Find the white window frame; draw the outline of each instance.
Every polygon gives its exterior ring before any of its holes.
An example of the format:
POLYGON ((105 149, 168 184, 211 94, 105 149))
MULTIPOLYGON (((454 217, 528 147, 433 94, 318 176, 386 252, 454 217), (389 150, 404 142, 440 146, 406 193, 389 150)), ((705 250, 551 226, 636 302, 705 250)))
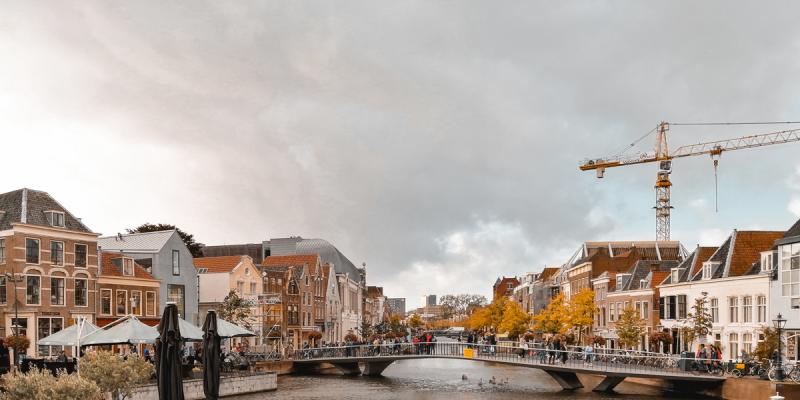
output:
POLYGON ((736 296, 728 296, 728 305, 729 311, 728 315, 729 319, 728 323, 739 323, 739 298, 736 296))
POLYGON ((752 296, 747 295, 742 298, 742 323, 753 323, 753 301, 752 296))
POLYGON ((795 297, 800 296, 800 268, 792 268, 791 263, 794 258, 798 258, 797 264, 800 264, 800 242, 796 243, 786 244, 779 246, 779 255, 780 259, 779 268, 779 277, 781 284, 781 291, 782 297, 795 297), (797 252, 799 254, 793 254, 797 252))
POLYGON ((89 298, 90 300, 89 293, 89 278, 82 274, 81 274, 74 277, 73 282, 73 303, 75 307, 80 308, 88 308, 90 303, 89 298), (77 301, 77 292, 78 294, 77 285, 77 281, 80 280, 85 281, 86 294, 85 299, 85 305, 78 305, 76 299, 77 301))
POLYGON ((65 242, 56 240, 50 240, 50 265, 64 266, 65 260, 65 242), (53 246, 60 244, 61 250, 61 257, 60 262, 55 262, 54 257, 53 246))
POLYGON ((74 252, 73 263, 74 267, 83 269, 88 268, 88 257, 89 259, 88 245, 83 243, 75 243, 74 246, 74 252), (85 249, 85 253, 84 251, 85 257, 85 263, 82 267, 77 264, 77 254, 78 254, 77 250, 79 246, 83 246, 85 249))
POLYGON ((6 249, 6 241, 5 237, 0 237, 0 264, 5 264, 6 262, 6 255, 5 257, 6 249))
POLYGON ((155 291, 146 291, 144 300, 145 302, 144 313, 148 316, 156 316, 157 314, 158 299, 155 291), (148 299, 148 294, 152 294, 153 302, 153 307, 152 314, 149 309, 148 311, 148 306, 150 303, 148 299))
POLYGON ((767 315, 767 297, 764 295, 758 295, 756 298, 756 307, 757 323, 766 323, 767 315))
POLYGON ((37 306, 41 306, 42 294, 42 275, 26 275, 25 284, 26 295, 25 298, 25 305, 37 306), (38 278, 38 303, 32 303, 28 302, 28 279, 33 277, 38 278))
POLYGON ((142 295, 142 291, 140 290, 131 290, 130 293, 130 313, 139 316, 143 316, 144 312, 143 307, 143 303, 144 301, 142 295), (138 312, 134 314, 133 305, 133 300, 135 297, 136 292, 139 296, 138 301, 138 312))
POLYGON ((57 307, 66 307, 66 276, 52 275, 50 277, 50 305, 57 307), (53 279, 59 279, 63 282, 62 291, 62 304, 53 303, 53 279))
POLYGON ((114 309, 115 315, 120 316, 129 315, 129 300, 127 296, 128 294, 128 290, 118 289, 115 292, 114 305, 114 309), (123 297, 125 306, 124 313, 120 314, 118 310, 118 301, 120 293, 124 293, 123 297))
POLYGON ((712 321, 712 323, 719 323, 719 299, 717 298, 711 298, 709 302, 712 321))
POLYGON ((128 277, 134 276, 135 274, 135 269, 134 260, 131 258, 124 257, 123 259, 122 257, 122 275, 128 277), (127 266, 131 267, 130 268, 129 272, 126 267, 126 266, 127 266))
POLYGON ((42 252, 41 244, 41 240, 37 238, 26 237, 25 240, 25 263, 28 265, 40 265, 42 260, 41 254, 42 252), (38 253, 37 258, 37 262, 35 263, 28 262, 28 248, 27 244, 28 240, 32 240, 37 242, 38 253))
POLYGON ((100 289, 100 304, 99 311, 100 315, 105 315, 110 316, 114 315, 114 294, 112 289, 100 289), (104 312, 103 307, 103 294, 108 292, 109 296, 109 308, 108 313, 104 312))
POLYGON ((173 276, 180 276, 180 251, 178 250, 174 250, 173 248, 171 257, 172 257, 171 261, 172 273, 173 276), (177 269, 177 274, 176 272, 177 269))
POLYGON ((62 211, 53 210, 45 211, 46 218, 51 227, 65 228, 66 222, 65 213, 62 211), (57 223, 56 215, 60 217, 60 224, 57 223))

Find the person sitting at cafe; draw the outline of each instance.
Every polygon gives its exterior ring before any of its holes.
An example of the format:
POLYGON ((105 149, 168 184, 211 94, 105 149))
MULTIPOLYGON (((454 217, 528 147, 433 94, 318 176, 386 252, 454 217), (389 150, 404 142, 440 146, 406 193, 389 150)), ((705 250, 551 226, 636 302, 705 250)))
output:
POLYGON ((64 350, 61 350, 57 358, 56 359, 57 362, 67 362, 68 360, 64 350))

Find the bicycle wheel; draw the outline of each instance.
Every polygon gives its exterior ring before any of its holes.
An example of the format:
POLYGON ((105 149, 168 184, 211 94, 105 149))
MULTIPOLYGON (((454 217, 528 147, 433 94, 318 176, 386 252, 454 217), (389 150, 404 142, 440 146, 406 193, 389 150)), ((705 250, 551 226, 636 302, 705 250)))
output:
POLYGON ((795 367, 790 371, 788 375, 791 380, 797 383, 800 383, 800 368, 795 367))
POLYGON ((770 368, 767 375, 769 380, 771 381, 775 381, 776 379, 776 368, 772 367, 773 368, 770 368))
POLYGON ((740 378, 742 375, 742 370, 738 369, 733 369, 735 370, 731 371, 731 375, 737 378, 740 378))

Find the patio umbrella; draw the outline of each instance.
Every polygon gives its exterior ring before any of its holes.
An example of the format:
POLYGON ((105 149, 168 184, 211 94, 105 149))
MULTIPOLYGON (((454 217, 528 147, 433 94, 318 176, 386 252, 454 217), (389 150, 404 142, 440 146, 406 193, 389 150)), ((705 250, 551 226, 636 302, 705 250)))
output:
POLYGON ((248 330, 233 324, 229 322, 219 318, 217 318, 217 324, 218 334, 221 338, 244 337, 252 337, 256 336, 256 334, 248 330))
POLYGON ((158 384, 159 400, 184 400, 184 395, 181 374, 181 370, 182 366, 180 356, 182 339, 177 309, 175 303, 168 303, 165 308, 164 313, 158 327, 158 336, 155 341, 156 347, 156 373, 158 384))
POLYGON ((106 345, 123 344, 146 344, 153 343, 158 336, 158 332, 153 328, 143 323, 133 315, 129 315, 120 319, 97 330, 81 339, 80 346, 106 345))
POLYGON ((216 314, 213 310, 209 310, 205 319, 203 327, 203 344, 202 351, 203 363, 204 393, 207 400, 217 400, 219 396, 220 366, 221 366, 220 347, 221 340, 218 331, 218 321, 216 314))
POLYGON ((204 331, 194 325, 183 319, 179 318, 179 322, 180 332, 182 337, 184 341, 191 342, 199 342, 203 341, 203 337, 204 331))
MULTIPOLYGON (((74 324, 66 328, 42 339, 38 340, 37 344, 43 346, 78 346, 78 336, 79 324, 74 324)), ((85 345, 85 339, 87 336, 100 329, 96 326, 88 321, 84 321, 81 337, 81 345, 85 345)))

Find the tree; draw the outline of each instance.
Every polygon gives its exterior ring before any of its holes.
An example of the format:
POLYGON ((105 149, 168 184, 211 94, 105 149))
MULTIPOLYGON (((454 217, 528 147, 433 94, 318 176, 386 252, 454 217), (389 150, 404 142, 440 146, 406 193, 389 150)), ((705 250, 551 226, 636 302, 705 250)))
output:
POLYGON ((581 343, 584 329, 590 329, 594 322, 594 314, 596 307, 594 302, 595 296, 594 292, 589 289, 583 289, 573 296, 571 298, 567 307, 567 312, 569 316, 569 323, 577 329, 578 335, 578 343, 581 343))
POLYGON ((410 318, 409 316, 408 324, 411 328, 416 329, 417 329, 422 326, 423 322, 421 318, 418 314, 414 313, 410 318))
POLYGON ((27 373, 22 374, 15 371, 4 375, 4 390, 0 395, 0 400, 51 400, 55 399, 64 400, 102 400, 103 396, 100 388, 93 381, 80 377, 76 374, 59 373, 56 377, 48 370, 33 369, 27 373))
POLYGON ((615 328, 620 345, 626 348, 631 348, 637 345, 645 331, 645 321, 640 317, 639 312, 629 306, 630 307, 625 308, 619 317, 619 319, 615 324, 615 328))
POLYGON ((564 301, 564 295, 560 293, 552 298, 546 308, 538 314, 534 316, 534 330, 544 333, 555 334, 561 334, 566 333, 569 325, 569 316, 567 308, 564 301))
POLYGON ((455 295, 449 294, 441 297, 439 303, 445 310, 444 317, 449 318, 453 316, 462 316, 467 315, 469 308, 485 306, 487 302, 486 298, 482 295, 470 294, 457 294, 455 295))
POLYGON ((222 303, 217 310, 219 317, 232 323, 238 325, 245 327, 247 329, 251 329, 251 314, 254 303, 239 296, 238 292, 235 290, 230 290, 229 294, 224 299, 222 303))
POLYGON ((528 325, 530 321, 530 317, 517 302, 511 301, 507 301, 503 314, 502 322, 498 325, 498 331, 507 333, 509 338, 516 339, 528 330, 528 325))
POLYGON ((657 331, 650 335, 650 343, 651 351, 656 352, 661 352, 666 351, 673 340, 672 335, 668 332, 661 331, 657 331))
POLYGON ((112 394, 112 399, 124 399, 130 397, 135 386, 145 382, 149 379, 154 369, 152 364, 137 356, 130 356, 124 359, 109 351, 99 351, 89 354, 81 360, 80 372, 82 377, 94 382, 102 391, 112 394))
POLYGON ((777 349, 778 337, 776 329, 768 326, 763 326, 760 331, 765 340, 759 341, 753 353, 753 355, 763 362, 770 360, 773 354, 777 349))
POLYGON ((712 326, 712 317, 706 306, 707 302, 707 293, 703 292, 701 297, 696 298, 692 307, 692 312, 687 314, 686 320, 682 320, 684 324, 683 335, 687 343, 693 343, 696 338, 704 338, 710 333, 712 326))
POLYGON ((203 257, 202 250, 203 244, 195 242, 193 234, 189 234, 176 227, 175 225, 159 223, 159 224, 145 223, 133 229, 125 229, 129 233, 143 233, 161 231, 170 230, 174 229, 183 241, 193 257, 198 258, 203 257))

